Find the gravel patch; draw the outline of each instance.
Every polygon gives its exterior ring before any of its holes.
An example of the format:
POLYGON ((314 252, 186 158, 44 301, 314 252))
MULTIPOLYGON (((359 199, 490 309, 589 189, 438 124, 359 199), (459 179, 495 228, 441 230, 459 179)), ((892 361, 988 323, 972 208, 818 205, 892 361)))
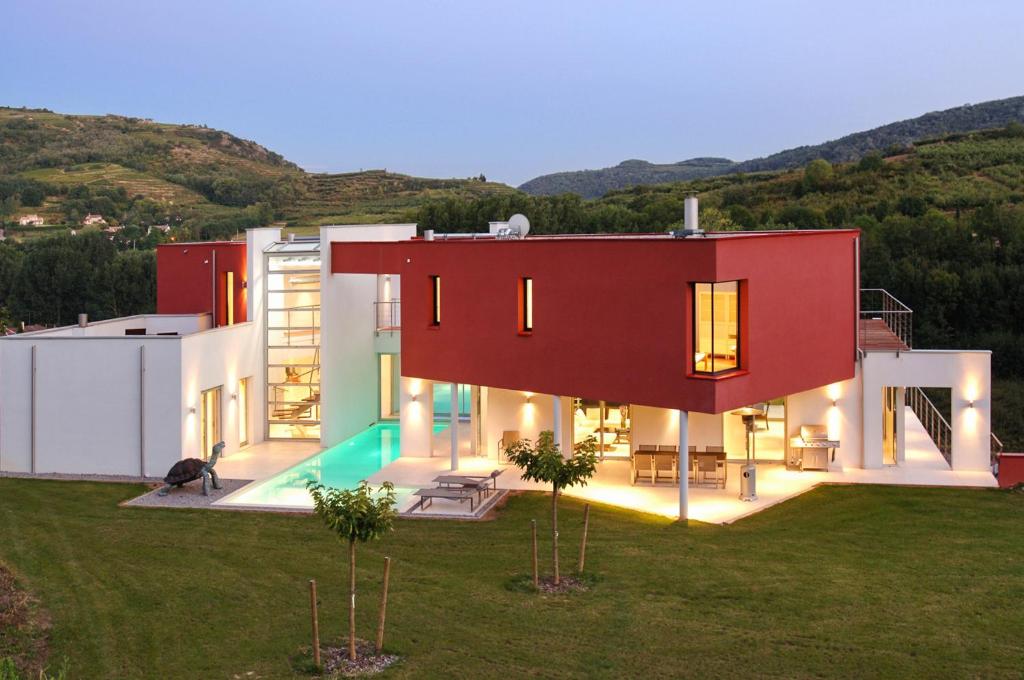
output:
POLYGON ((209 496, 202 496, 202 484, 201 480, 188 483, 180 488, 172 488, 168 495, 162 497, 157 494, 163 483, 154 484, 152 490, 140 496, 125 502, 121 505, 131 506, 177 508, 208 508, 214 502, 252 482, 252 480, 234 480, 220 479, 222 488, 218 490, 211 487, 209 496))
POLYGON ((356 639, 356 651, 357 657, 355 661, 348 660, 348 647, 321 647, 321 652, 324 675, 328 677, 353 677, 380 673, 393 664, 400 658, 396 655, 390 654, 376 654, 375 646, 367 641, 356 639))

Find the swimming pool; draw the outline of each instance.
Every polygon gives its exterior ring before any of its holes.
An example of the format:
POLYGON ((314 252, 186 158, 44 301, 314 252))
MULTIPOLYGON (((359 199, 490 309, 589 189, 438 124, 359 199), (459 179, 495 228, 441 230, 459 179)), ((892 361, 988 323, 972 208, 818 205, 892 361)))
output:
MULTIPOLYGON (((239 490, 218 503, 225 505, 243 505, 291 508, 312 508, 312 500, 306 489, 306 482, 312 479, 330 487, 352 489, 400 456, 399 427, 398 423, 378 423, 346 440, 309 458, 273 476, 239 490)), ((411 490, 397 489, 399 506, 411 490)), ((446 424, 434 424, 435 433, 444 428, 446 424)))

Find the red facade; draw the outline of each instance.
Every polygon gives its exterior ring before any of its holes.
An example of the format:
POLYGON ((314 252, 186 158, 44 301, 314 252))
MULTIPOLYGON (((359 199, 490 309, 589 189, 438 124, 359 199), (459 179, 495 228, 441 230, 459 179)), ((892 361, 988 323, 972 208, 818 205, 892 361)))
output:
POLYGON ((200 243, 164 244, 157 246, 157 314, 172 314, 214 313, 215 326, 228 324, 228 298, 232 297, 234 322, 238 323, 246 321, 246 281, 247 277, 246 244, 241 242, 210 242, 200 243), (230 277, 231 291, 227 290, 230 277))
POLYGON ((411 241, 398 243, 331 243, 333 273, 390 273, 402 275, 402 373, 412 377, 714 413, 848 379, 854 376, 858 288, 856 230, 833 231, 741 233, 689 239, 608 236, 490 240, 411 241), (740 370, 714 377, 693 374, 692 283, 740 280, 740 370), (521 333, 521 278, 533 278, 533 331, 521 333), (441 277, 441 323, 434 326, 432 276, 441 277))

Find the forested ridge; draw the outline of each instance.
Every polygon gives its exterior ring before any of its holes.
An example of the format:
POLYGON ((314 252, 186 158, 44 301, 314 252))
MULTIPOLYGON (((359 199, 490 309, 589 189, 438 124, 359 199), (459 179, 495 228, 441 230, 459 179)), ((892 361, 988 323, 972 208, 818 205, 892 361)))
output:
POLYGON ((609 168, 552 173, 531 179, 519 187, 522 191, 535 195, 553 195, 563 193, 575 193, 587 198, 601 197, 610 191, 641 185, 687 180, 733 173, 788 170, 801 167, 816 159, 823 159, 833 163, 853 162, 872 152, 885 152, 894 147, 900 147, 922 139, 978 130, 1003 127, 1013 122, 1024 122, 1024 95, 932 112, 910 119, 851 134, 819 144, 796 147, 758 158, 737 162, 722 158, 696 158, 669 164, 656 164, 641 160, 629 160, 609 168))

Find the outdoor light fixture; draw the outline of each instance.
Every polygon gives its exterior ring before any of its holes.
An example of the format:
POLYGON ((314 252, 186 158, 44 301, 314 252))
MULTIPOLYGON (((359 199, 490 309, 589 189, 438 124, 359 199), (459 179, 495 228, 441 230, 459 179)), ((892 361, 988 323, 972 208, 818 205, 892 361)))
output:
POLYGON ((972 399, 968 401, 968 404, 969 408, 974 408, 974 400, 972 399))
POLYGON ((411 395, 411 401, 413 402, 417 402, 418 400, 418 394, 415 394, 415 393, 411 395))
POLYGON ((237 392, 231 394, 231 399, 233 400, 237 400, 238 396, 237 392))
POLYGON ((191 408, 190 406, 188 412, 193 415, 196 413, 196 409, 193 405, 191 408))
POLYGON ((527 395, 526 398, 526 403, 529 404, 530 404, 532 399, 532 395, 527 395))
POLYGON ((836 407, 837 405, 837 399, 833 399, 832 402, 832 407, 836 407))

